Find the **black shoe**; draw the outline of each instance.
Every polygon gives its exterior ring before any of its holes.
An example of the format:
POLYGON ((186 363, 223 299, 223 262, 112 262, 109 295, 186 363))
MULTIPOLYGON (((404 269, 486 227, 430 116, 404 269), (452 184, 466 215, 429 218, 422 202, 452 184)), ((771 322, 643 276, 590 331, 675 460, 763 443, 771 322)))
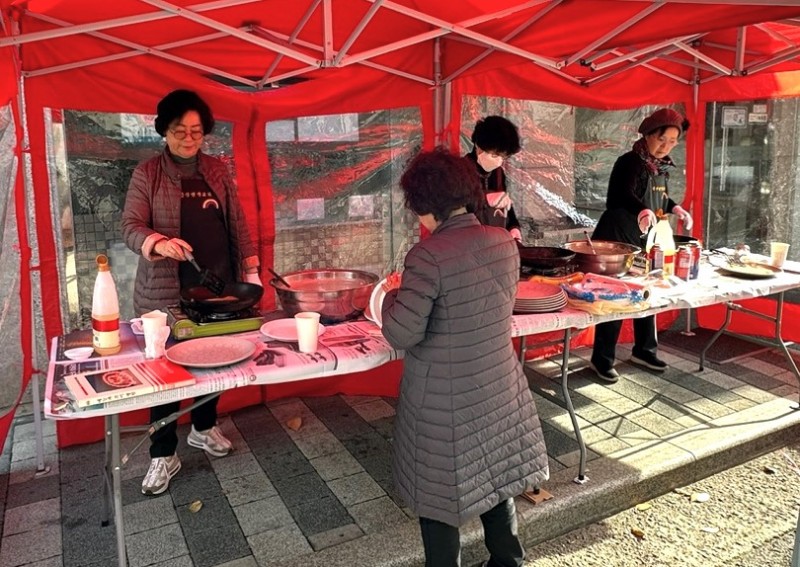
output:
POLYGON ((667 363, 666 363, 653 354, 648 353, 641 356, 634 355, 632 354, 630 361, 635 364, 641 366, 657 371, 661 372, 665 371, 668 367, 667 363))
POLYGON ((620 374, 613 368, 606 370, 602 370, 597 366, 593 363, 591 363, 591 367, 595 372, 598 377, 604 382, 611 384, 615 383, 619 380, 620 374))

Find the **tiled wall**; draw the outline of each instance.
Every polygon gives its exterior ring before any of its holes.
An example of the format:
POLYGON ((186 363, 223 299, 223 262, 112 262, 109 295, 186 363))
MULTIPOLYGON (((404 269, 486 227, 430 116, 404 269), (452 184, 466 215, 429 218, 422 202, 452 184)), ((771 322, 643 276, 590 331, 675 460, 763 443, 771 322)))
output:
POLYGON ((131 251, 120 241, 119 220, 121 213, 117 212, 103 219, 111 222, 102 222, 93 214, 78 214, 73 217, 75 241, 75 259, 79 308, 79 327, 86 328, 91 325, 91 309, 93 288, 96 275, 96 256, 101 253, 109 256, 109 261, 119 296, 121 316, 125 320, 133 317, 132 290, 138 260, 138 256, 131 251))

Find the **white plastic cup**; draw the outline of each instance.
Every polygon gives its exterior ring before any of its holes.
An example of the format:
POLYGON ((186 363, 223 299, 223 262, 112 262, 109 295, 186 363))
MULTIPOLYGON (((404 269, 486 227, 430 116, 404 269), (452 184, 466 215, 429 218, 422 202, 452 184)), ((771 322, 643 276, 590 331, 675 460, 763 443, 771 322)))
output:
POLYGON ((781 242, 770 242, 771 264, 775 267, 781 268, 786 261, 790 244, 781 242))
POLYGON ((167 314, 159 310, 155 310, 141 315, 141 322, 145 343, 145 357, 149 359, 159 358, 164 355, 166 341, 169 335, 169 330, 167 326, 167 314))
POLYGON ((317 351, 318 342, 320 314, 316 312, 300 312, 294 316, 296 324, 299 351, 303 353, 313 353, 317 351))

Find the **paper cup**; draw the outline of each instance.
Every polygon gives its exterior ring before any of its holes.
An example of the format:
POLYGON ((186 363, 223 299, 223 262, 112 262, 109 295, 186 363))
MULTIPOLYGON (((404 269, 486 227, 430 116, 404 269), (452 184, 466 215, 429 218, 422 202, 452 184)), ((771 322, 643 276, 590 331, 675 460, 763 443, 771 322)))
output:
POLYGON ((318 343, 320 314, 315 312, 301 312, 294 316, 295 320, 298 340, 298 347, 300 352, 305 353, 312 353, 316 352, 318 343))
POLYGON ((789 246, 791 246, 787 243, 777 242, 770 242, 771 264, 775 267, 782 267, 787 258, 789 246))
POLYGON ((169 329, 167 325, 167 314, 159 310, 155 310, 144 314, 140 317, 145 341, 145 357, 151 359, 160 357, 164 355, 166 341, 169 334, 169 329))

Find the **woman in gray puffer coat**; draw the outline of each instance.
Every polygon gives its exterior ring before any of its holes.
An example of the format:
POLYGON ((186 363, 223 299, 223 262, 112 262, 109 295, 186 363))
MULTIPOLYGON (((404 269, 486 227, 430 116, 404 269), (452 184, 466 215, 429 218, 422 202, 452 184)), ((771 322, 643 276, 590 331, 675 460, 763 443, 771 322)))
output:
POLYGON ((502 228, 484 226, 465 208, 479 197, 480 183, 472 164, 443 150, 419 154, 409 165, 401 180, 407 206, 433 234, 408 251, 401 284, 390 284, 382 308, 383 334, 393 347, 406 350, 394 435, 393 472, 396 486, 408 506, 419 515, 427 567, 447 567, 460 565, 459 526, 475 516, 482 517, 490 567, 522 567, 524 552, 518 538, 514 497, 548 478, 548 463, 543 436, 533 399, 511 341, 511 317, 519 275, 519 256, 513 238, 502 228))

